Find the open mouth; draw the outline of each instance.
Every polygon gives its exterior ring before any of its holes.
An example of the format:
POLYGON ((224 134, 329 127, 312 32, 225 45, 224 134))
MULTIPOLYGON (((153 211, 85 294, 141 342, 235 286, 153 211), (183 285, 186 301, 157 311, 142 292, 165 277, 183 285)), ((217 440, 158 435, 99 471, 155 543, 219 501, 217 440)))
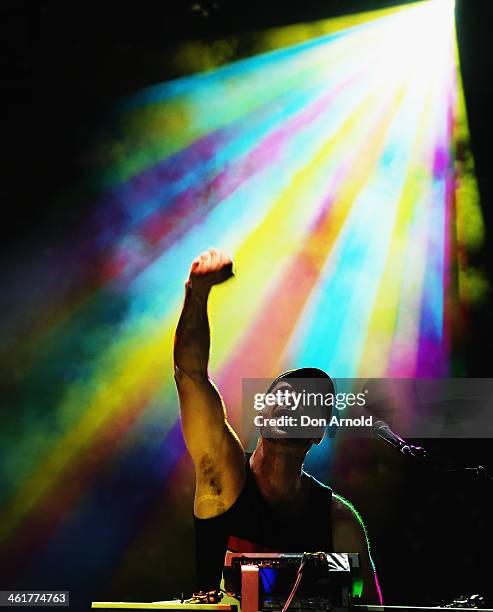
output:
POLYGON ((293 416, 293 411, 290 409, 282 406, 274 409, 272 416, 276 418, 284 416, 293 416))

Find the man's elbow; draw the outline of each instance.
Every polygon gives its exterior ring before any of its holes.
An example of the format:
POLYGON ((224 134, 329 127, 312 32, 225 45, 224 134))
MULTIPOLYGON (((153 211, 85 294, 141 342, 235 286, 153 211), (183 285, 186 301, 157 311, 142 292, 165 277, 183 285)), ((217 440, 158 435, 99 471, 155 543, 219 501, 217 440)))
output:
POLYGON ((178 364, 176 360, 174 362, 174 375, 175 381, 179 382, 191 380, 204 382, 209 380, 207 369, 200 367, 184 364, 178 364))

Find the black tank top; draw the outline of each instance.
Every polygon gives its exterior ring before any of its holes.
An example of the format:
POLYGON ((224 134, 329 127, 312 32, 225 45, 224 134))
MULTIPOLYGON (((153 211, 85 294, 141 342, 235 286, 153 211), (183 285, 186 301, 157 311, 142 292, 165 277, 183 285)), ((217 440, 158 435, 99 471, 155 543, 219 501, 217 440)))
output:
POLYGON ((237 500, 227 511, 213 518, 201 519, 194 516, 195 528, 196 552, 197 590, 210 590, 219 588, 226 549, 238 552, 315 552, 320 551, 333 552, 331 508, 332 490, 305 472, 301 475, 308 485, 308 493, 303 510, 298 516, 283 516, 272 508, 262 496, 258 488, 249 464, 250 454, 246 454, 246 482, 237 500))

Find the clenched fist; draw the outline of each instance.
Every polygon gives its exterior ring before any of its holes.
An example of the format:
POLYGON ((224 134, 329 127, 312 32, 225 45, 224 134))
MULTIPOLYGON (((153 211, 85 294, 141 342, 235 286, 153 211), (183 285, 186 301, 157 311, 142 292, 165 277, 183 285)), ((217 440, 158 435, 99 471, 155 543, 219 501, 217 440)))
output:
POLYGON ((202 292, 208 292, 213 285, 222 283, 234 275, 232 270, 233 264, 231 259, 227 253, 222 249, 209 248, 198 256, 192 263, 190 270, 189 277, 186 286, 202 292))

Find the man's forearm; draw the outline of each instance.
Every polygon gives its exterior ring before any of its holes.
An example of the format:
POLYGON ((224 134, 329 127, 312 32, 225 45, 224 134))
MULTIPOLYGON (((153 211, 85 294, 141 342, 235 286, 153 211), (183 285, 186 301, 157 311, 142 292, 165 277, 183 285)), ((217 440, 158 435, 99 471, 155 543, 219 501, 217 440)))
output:
POLYGON ((210 344, 210 333, 207 309, 209 291, 200 291, 193 289, 189 283, 186 289, 184 304, 175 334, 174 355, 175 369, 193 377, 207 377, 207 373, 210 344))

